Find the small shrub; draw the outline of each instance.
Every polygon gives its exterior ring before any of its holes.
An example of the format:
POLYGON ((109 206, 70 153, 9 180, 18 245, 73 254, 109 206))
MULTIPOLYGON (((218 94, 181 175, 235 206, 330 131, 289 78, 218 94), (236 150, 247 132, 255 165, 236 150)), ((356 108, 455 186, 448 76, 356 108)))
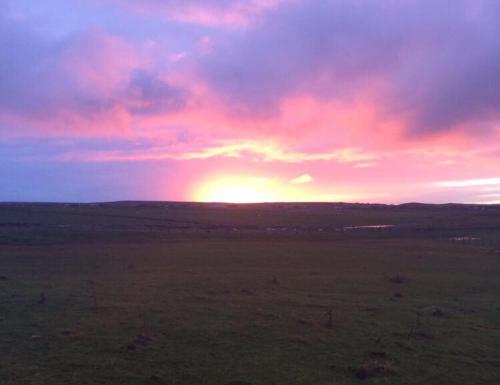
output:
POLYGON ((325 327, 329 329, 333 329, 333 311, 334 310, 330 309, 326 312, 327 320, 325 324, 325 327))
POLYGON ((447 311, 441 308, 437 307, 432 310, 431 315, 435 317, 442 318, 450 318, 451 316, 451 314, 447 311))

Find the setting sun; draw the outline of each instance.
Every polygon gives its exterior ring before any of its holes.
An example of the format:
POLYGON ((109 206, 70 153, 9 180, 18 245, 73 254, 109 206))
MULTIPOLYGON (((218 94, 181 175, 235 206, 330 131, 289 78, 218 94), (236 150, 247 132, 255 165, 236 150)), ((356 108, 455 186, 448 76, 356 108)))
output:
POLYGON ((218 176, 209 178, 202 182, 194 188, 189 199, 199 202, 251 203, 270 202, 308 202, 321 201, 325 202, 352 201, 359 198, 359 195, 340 188, 336 188, 337 192, 327 194, 321 193, 311 186, 312 177, 306 174, 295 178, 289 179, 272 178, 249 176, 218 176))
POLYGON ((214 179, 202 184, 194 193, 194 201, 216 202, 241 203, 271 202, 278 200, 280 195, 276 183, 266 178, 250 177, 224 177, 214 179))

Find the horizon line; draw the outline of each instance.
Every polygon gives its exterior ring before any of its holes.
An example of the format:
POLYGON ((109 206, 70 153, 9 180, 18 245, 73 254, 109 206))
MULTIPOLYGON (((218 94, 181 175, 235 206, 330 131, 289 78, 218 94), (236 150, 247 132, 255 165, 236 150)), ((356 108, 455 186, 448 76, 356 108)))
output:
POLYGON ((500 206, 500 203, 485 203, 463 202, 448 202, 442 203, 413 201, 398 203, 363 202, 329 201, 272 201, 250 202, 235 202, 213 201, 199 201, 155 200, 124 200, 102 201, 4 201, 0 200, 0 205, 31 204, 55 204, 78 205, 120 204, 129 203, 174 204, 197 204, 201 205, 216 204, 220 204, 237 206, 250 205, 270 205, 275 204, 290 205, 299 204, 303 205, 312 204, 312 205, 319 204, 364 205, 392 206, 415 205, 429 205, 440 206, 451 205, 474 206, 500 206))

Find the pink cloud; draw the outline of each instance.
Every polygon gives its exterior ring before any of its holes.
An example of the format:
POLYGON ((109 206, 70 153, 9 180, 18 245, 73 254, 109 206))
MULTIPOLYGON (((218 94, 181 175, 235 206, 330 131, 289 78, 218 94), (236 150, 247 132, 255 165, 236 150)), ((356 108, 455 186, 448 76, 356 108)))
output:
POLYGON ((244 27, 248 25, 265 13, 272 10, 282 3, 289 2, 293 0, 169 0, 165 1, 159 0, 147 0, 139 2, 131 0, 107 0, 120 6, 124 6, 131 10, 139 12, 147 15, 150 14, 182 22, 214 27, 244 27))
POLYGON ((133 131, 132 123, 142 124, 140 117, 151 115, 161 116, 183 108, 188 97, 187 92, 175 85, 175 79, 170 85, 170 78, 174 78, 175 74, 166 75, 158 71, 151 60, 151 51, 149 47, 134 46, 124 39, 100 30, 93 30, 70 37, 56 49, 52 47, 45 52, 43 59, 36 67, 26 66, 24 78, 18 81, 9 105, 0 105, 0 131, 5 127, 16 127, 6 133, 10 136, 23 135, 64 135, 87 136, 130 135, 133 131))
POLYGON ((140 68, 145 64, 145 60, 141 58, 133 47, 126 41, 114 35, 108 34, 102 31, 95 30, 76 37, 70 43, 59 59, 62 75, 70 79, 80 92, 102 98, 112 99, 119 89, 126 87, 131 72, 136 68, 140 68))

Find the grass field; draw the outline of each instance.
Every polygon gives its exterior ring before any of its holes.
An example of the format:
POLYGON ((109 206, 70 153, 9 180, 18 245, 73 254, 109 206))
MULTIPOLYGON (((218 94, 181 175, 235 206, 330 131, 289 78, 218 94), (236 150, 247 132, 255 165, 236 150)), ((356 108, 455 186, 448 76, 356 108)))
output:
POLYGON ((412 205, 397 206, 316 204, 212 205, 130 202, 98 205, 49 204, 0 204, 0 385, 171 384, 257 385, 426 384, 500 385, 500 206, 412 205))

